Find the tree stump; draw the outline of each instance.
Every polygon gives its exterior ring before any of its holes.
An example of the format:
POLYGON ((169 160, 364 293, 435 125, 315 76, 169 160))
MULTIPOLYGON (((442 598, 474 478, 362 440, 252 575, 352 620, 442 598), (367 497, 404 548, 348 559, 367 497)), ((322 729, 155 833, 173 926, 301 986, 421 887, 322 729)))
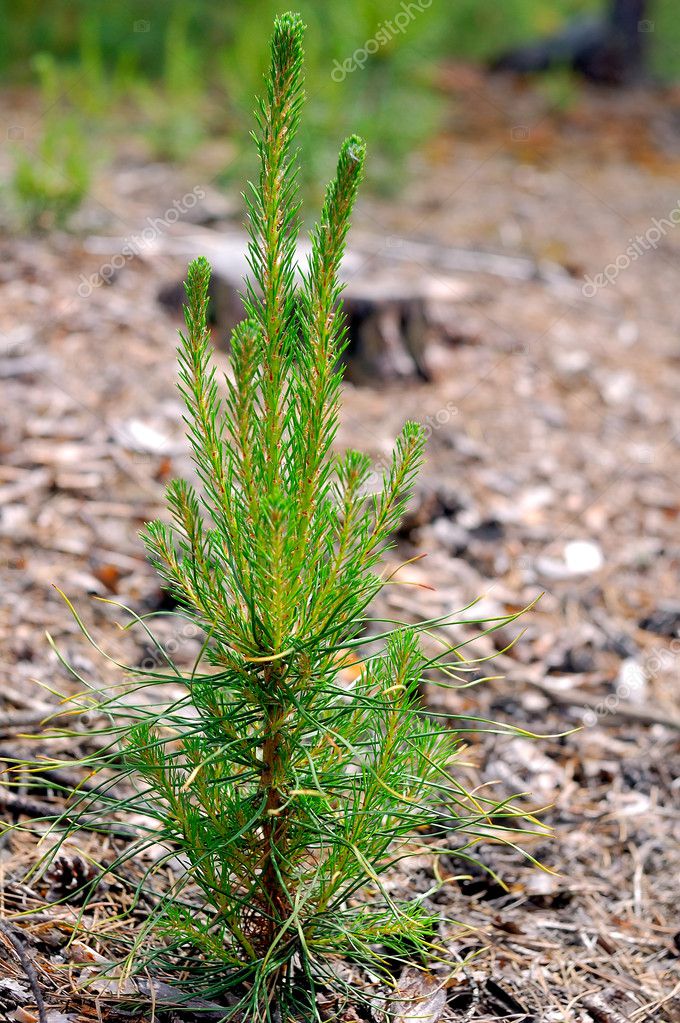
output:
MULTIPOLYGON (((441 314, 442 301, 449 304, 466 289, 457 281, 442 284, 441 272, 436 279, 418 266, 380 264, 380 257, 348 252, 343 263, 344 290, 343 301, 349 341, 344 355, 347 380, 360 385, 375 385, 400 380, 429 380, 431 376, 427 355, 429 343, 445 331, 441 314)), ((212 318, 217 333, 228 342, 231 331, 244 315, 242 300, 243 279, 248 270, 245 256, 247 241, 243 236, 225 237, 209 256, 213 269, 211 286, 212 318)), ((160 290, 159 301, 167 307, 178 311, 183 301, 182 285, 173 283, 160 290)), ((298 262, 304 264, 309 251, 301 245, 298 252, 298 262)))

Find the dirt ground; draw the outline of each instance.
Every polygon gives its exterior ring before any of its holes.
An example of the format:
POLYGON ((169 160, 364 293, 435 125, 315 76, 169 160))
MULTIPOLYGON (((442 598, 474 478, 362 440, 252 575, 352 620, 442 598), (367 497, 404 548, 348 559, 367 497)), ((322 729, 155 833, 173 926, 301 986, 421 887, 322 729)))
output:
MULTIPOLYGON (((428 1020, 670 1023, 680 1020, 679 816, 680 492, 680 228, 680 97, 675 94, 584 92, 567 111, 555 112, 537 91, 455 66, 441 80, 452 99, 447 129, 416 161, 399 202, 363 197, 355 218, 356 234, 373 245, 376 259, 409 240, 533 260, 537 273, 523 280, 508 271, 430 274, 443 288, 446 328, 428 349, 432 381, 345 388, 340 444, 362 447, 380 464, 406 416, 425 423, 430 434, 428 464, 393 561, 428 554, 401 575, 434 588, 394 587, 386 598, 390 611, 412 620, 454 610, 479 597, 484 618, 540 601, 523 619, 523 634, 509 650, 513 629, 471 644, 473 655, 492 658, 484 670, 505 677, 448 698, 447 710, 497 718, 550 737, 537 740, 486 734, 470 740, 477 780, 503 793, 525 792, 555 833, 527 846, 554 874, 538 871, 515 848, 483 847, 479 858, 506 881, 507 891, 486 875, 447 881, 434 897, 444 916, 470 925, 466 936, 451 942, 452 957, 479 952, 449 983, 446 1002, 428 1020), (598 277, 608 265, 612 281, 599 288, 598 277)), ((220 153, 209 152, 189 171, 146 162, 123 147, 113 168, 101 174, 75 234, 0 238, 0 587, 0 758, 27 748, 15 721, 72 684, 45 639, 46 629, 80 673, 99 684, 115 680, 115 670, 86 645, 55 586, 67 593, 106 648, 133 665, 144 662, 145 645, 115 628, 122 612, 92 597, 107 597, 142 611, 159 606, 162 597, 137 535, 145 520, 163 513, 163 483, 190 470, 175 381, 176 320, 156 301, 160 287, 182 277, 186 259, 168 254, 158 236, 120 267, 106 286, 84 284, 133 238, 198 185, 207 195, 167 235, 231 228, 230 206, 211 183, 220 153)), ((23 921, 21 933, 54 1020, 97 1019, 97 1004, 78 989, 79 959, 66 946, 71 918, 63 907, 59 923, 23 921)), ((3 907, 8 916, 41 902, 24 873, 36 856, 27 837, 14 835, 0 847, 3 907)), ((8 944, 0 969, 0 1017, 29 1021, 36 1006, 22 966, 8 944)), ((432 865, 423 858, 392 883, 415 893, 433 887, 432 865)), ((177 641, 179 662, 190 665, 199 641, 176 635, 168 621, 164 638, 177 641)), ((443 868, 452 876, 470 873, 453 851, 443 868)))

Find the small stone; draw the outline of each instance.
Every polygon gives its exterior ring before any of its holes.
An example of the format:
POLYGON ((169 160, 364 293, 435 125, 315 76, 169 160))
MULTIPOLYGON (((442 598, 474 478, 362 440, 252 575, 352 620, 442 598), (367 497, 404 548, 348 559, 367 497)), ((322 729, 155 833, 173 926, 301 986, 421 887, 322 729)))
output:
POLYGON ((591 541, 574 541, 567 544, 564 551, 564 559, 566 567, 570 574, 575 575, 589 574, 598 571, 604 564, 603 554, 599 545, 591 541))
POLYGON ((661 602, 658 607, 647 616, 640 621, 640 628, 663 636, 674 637, 680 632, 680 602, 661 602))
POLYGON ((133 418, 119 425, 115 431, 117 441, 130 450, 141 453, 164 453, 170 450, 171 446, 169 438, 153 426, 141 420, 133 418))
POLYGON ((550 670, 554 672, 579 674, 593 671, 597 665, 592 646, 586 645, 584 646, 570 646, 562 651, 558 650, 548 657, 547 664, 550 670))
POLYGON ((556 350, 553 360, 557 372, 564 378, 573 378, 586 373, 590 368, 592 364, 591 358, 588 352, 577 349, 569 350, 556 350))
POLYGON ((467 548, 469 544, 469 535, 466 529, 454 522, 450 519, 442 517, 435 520, 431 527, 432 534, 436 541, 449 553, 455 556, 464 552, 467 548))
MULTIPOLYGON (((620 564, 639 570, 650 568, 654 563, 664 552, 664 541, 658 536, 646 536, 631 540, 621 555, 620 564)), ((641 621, 640 628, 647 628, 641 621)), ((651 614, 648 619, 643 619, 644 622, 652 618, 651 614)), ((677 611, 680 615, 680 603, 677 611)), ((657 631, 650 627, 648 631, 657 631)))
POLYGON ((539 573, 546 578, 556 580, 563 580, 591 574, 599 570, 604 562, 602 551, 598 544, 590 541, 574 541, 566 544, 562 558, 546 557, 539 558, 536 563, 536 567, 539 573))
POLYGON ((646 694, 647 682, 647 675, 641 664, 634 658, 628 658, 621 663, 615 686, 617 697, 633 703, 643 703, 646 694))
POLYGON ((600 380, 600 388, 602 396, 606 404, 612 406, 618 406, 630 401, 635 393, 636 385, 636 381, 633 375, 628 372, 622 371, 606 375, 600 380))
POLYGON ((29 522, 30 517, 28 508, 23 504, 8 504, 0 509, 0 535, 16 537, 17 532, 25 527, 29 522))
POLYGON ((623 321, 619 326, 617 330, 617 339, 624 347, 629 348, 635 344, 639 337, 639 329, 637 324, 632 321, 623 321))
POLYGON ((497 542, 504 538, 504 528, 501 522, 494 518, 490 518, 482 521, 476 526, 469 530, 471 538, 484 542, 497 542))

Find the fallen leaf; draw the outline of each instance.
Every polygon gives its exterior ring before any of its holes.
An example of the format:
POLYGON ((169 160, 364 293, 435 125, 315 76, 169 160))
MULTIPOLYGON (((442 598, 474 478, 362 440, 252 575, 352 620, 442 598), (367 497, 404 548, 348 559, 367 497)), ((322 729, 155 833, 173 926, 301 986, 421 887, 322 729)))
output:
POLYGON ((39 1019, 37 1015, 19 1006, 10 1017, 18 1023, 39 1023, 39 1019))
POLYGON ((397 989, 398 999, 393 1008, 394 1023, 438 1023, 446 1007, 447 997, 441 981, 431 975, 408 967, 403 973, 397 989))
POLYGON ((14 996, 21 999, 28 999, 30 995, 27 989, 21 984, 11 978, 0 978, 0 989, 4 992, 8 992, 14 996))

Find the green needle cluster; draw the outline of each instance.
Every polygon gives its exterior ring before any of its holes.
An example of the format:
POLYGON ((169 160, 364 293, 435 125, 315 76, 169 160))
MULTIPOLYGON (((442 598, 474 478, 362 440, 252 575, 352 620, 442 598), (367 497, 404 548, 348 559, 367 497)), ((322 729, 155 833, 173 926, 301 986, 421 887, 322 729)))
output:
MULTIPOLYGON (((127 970, 185 978, 184 986, 222 1000, 226 1018, 260 1021, 318 1019, 318 991, 344 988, 338 963, 345 957, 373 975, 388 976, 402 957, 441 957, 438 916, 423 897, 398 902, 384 878, 404 856, 466 851, 475 840, 508 834, 519 809, 468 793, 451 773, 466 730, 427 712, 420 699, 424 677, 449 686, 465 683, 461 650, 442 643, 440 657, 425 657, 420 642, 450 618, 409 626, 384 623, 381 652, 360 658, 369 605, 387 582, 377 570, 412 488, 423 453, 423 430, 407 422, 377 494, 368 487, 371 459, 355 451, 335 454, 345 336, 338 273, 364 161, 364 143, 354 136, 344 141, 312 240, 307 267, 296 267, 299 214, 295 141, 302 103, 303 24, 290 13, 276 20, 265 94, 259 104, 255 137, 260 163, 259 181, 248 192, 251 276, 245 290, 246 318, 231 335, 231 371, 222 385, 212 367, 207 313, 210 266, 200 257, 189 266, 184 330, 179 351, 180 384, 198 484, 177 480, 167 487, 171 523, 150 522, 144 536, 148 551, 181 607, 205 637, 201 658, 192 672, 181 672, 158 644, 160 668, 133 675, 125 699, 113 695, 98 706, 110 715, 109 743, 87 762, 101 782, 72 799, 63 835, 92 824, 94 811, 120 821, 135 815, 137 837, 106 870, 114 874, 149 847, 164 847, 138 885, 148 916, 128 950, 127 970), (182 690, 175 701, 148 699, 148 689, 172 682, 182 690), (171 860, 175 882, 169 885, 164 866, 171 860)), ((152 635, 146 618, 131 622, 152 635)), ((506 622, 487 622, 488 632, 506 622)))

